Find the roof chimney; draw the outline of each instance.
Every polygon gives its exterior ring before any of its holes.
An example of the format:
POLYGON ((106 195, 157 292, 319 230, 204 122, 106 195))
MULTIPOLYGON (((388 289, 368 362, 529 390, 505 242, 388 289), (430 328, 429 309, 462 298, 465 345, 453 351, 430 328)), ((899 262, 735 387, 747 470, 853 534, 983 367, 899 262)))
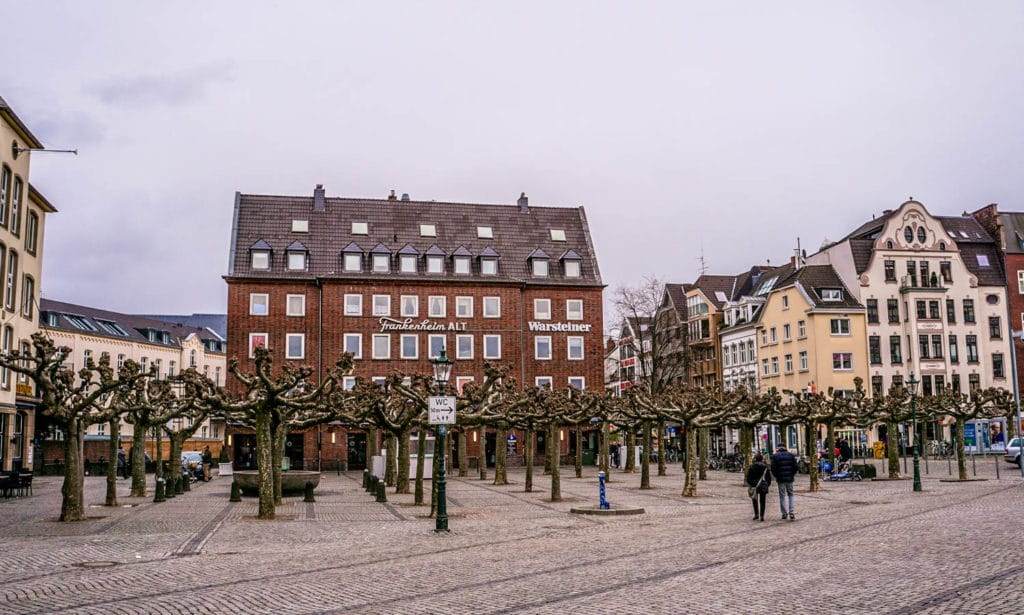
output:
POLYGON ((316 184, 314 191, 314 211, 318 211, 323 212, 325 209, 325 191, 322 184, 316 184))
POLYGON ((529 209, 528 208, 528 198, 523 191, 517 202, 521 213, 528 213, 529 209))
POLYGON ((407 193, 403 193, 401 197, 401 200, 404 201, 410 201, 410 195, 407 193))
POLYGON ((398 200, 396 195, 395 190, 391 190, 389 195, 387 197, 389 201, 394 201, 398 200))

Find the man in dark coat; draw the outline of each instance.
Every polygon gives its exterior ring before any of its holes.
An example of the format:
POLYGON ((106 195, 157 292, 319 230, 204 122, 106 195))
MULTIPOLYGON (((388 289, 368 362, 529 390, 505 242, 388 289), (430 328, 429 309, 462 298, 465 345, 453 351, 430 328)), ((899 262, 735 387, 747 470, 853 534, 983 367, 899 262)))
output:
POLYGON ((780 507, 783 520, 795 520, 793 482, 798 471, 798 463, 794 455, 787 450, 785 446, 780 445, 771 460, 771 473, 776 478, 780 499, 780 507), (787 510, 787 495, 788 497, 788 513, 787 510))
POLYGON ((840 460, 845 462, 850 460, 853 455, 851 446, 845 438, 841 438, 838 444, 840 460))

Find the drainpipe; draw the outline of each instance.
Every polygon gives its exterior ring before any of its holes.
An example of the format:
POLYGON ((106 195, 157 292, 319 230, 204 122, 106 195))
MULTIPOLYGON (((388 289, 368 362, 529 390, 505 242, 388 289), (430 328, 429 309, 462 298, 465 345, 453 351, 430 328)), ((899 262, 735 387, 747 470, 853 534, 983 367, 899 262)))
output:
MULTIPOLYGON (((323 296, 323 286, 319 277, 314 279, 318 292, 318 312, 317 335, 317 363, 318 385, 322 384, 323 376, 322 370, 323 356, 323 318, 322 314, 323 296)), ((318 423, 317 428, 317 460, 318 472, 321 471, 322 456, 321 431, 322 425, 318 423)))

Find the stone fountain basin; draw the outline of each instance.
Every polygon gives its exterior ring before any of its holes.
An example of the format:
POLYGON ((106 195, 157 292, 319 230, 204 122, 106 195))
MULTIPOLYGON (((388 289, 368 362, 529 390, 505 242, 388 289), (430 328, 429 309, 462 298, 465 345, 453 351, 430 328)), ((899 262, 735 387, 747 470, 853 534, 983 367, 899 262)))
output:
MULTIPOLYGON (((282 495, 294 495, 304 493, 306 482, 313 483, 314 489, 319 485, 320 473, 315 471, 290 470, 281 472, 282 495)), ((247 495, 258 496, 258 488, 259 472, 254 470, 234 471, 234 479, 239 485, 242 492, 247 495)))

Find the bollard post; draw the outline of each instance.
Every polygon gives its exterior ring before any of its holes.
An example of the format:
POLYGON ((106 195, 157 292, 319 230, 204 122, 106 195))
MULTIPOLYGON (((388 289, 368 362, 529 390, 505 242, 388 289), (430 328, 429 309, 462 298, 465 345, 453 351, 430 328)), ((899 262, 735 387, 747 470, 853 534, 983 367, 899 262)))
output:
POLYGON ((312 482, 305 482, 304 502, 315 502, 314 495, 314 487, 312 482))
POLYGON ((188 477, 184 477, 183 481, 182 482, 182 491, 184 492, 188 492, 191 490, 190 485, 191 481, 188 477))
POLYGON ((993 457, 995 464, 996 472, 996 476, 997 480, 1000 480, 999 460, 997 455, 993 455, 993 457))
POLYGON ((383 481, 378 481, 376 491, 376 502, 387 502, 386 491, 386 487, 383 481))
POLYGON ((174 499, 177 487, 177 479, 167 479, 165 486, 165 499, 174 499))
POLYGON ((606 472, 598 472, 599 484, 600 509, 610 509, 610 505, 606 498, 605 484, 606 478, 606 472))
POLYGON ((341 472, 341 465, 340 458, 338 458, 336 464, 337 477, 338 476, 340 476, 341 472))
POLYGON ((161 478, 157 478, 155 483, 154 498, 153 502, 158 503, 165 502, 165 479, 161 478))
POLYGON ((240 486, 238 482, 233 480, 231 485, 231 489, 230 502, 242 502, 240 486))
POLYGON ((363 474, 363 485, 362 485, 364 489, 367 489, 369 484, 369 475, 370 477, 369 469, 364 469, 363 474))
POLYGON ((182 495, 185 489, 184 485, 188 480, 187 476, 183 475, 175 480, 175 495, 182 495))

